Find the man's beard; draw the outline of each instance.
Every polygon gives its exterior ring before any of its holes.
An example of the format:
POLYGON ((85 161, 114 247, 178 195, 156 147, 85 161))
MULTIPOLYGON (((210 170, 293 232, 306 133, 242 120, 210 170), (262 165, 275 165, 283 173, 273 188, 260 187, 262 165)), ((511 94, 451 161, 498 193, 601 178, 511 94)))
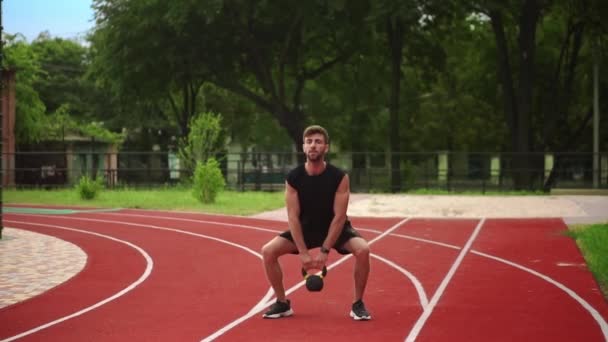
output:
POLYGON ((307 155, 307 160, 312 162, 316 162, 324 159, 324 153, 320 151, 314 151, 315 155, 311 155, 312 152, 308 152, 307 155))

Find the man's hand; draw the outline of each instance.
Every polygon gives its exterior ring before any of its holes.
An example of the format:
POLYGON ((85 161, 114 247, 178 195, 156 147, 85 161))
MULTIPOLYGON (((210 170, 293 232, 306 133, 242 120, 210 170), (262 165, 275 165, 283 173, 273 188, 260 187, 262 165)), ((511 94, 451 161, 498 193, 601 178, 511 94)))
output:
POLYGON ((328 254, 321 252, 319 252, 315 258, 314 261, 314 268, 320 270, 326 265, 328 257, 328 254))
POLYGON ((304 252, 306 253, 299 253, 300 258, 302 263, 302 267, 306 270, 313 268, 315 268, 315 262, 312 258, 308 252, 304 252))

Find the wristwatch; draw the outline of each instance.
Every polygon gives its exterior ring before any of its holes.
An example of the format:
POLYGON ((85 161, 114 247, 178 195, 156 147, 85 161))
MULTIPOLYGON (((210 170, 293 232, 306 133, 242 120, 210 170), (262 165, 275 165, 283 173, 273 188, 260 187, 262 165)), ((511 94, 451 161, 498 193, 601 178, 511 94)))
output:
POLYGON ((321 246, 320 251, 325 254, 329 254, 330 252, 330 250, 323 246, 321 246))

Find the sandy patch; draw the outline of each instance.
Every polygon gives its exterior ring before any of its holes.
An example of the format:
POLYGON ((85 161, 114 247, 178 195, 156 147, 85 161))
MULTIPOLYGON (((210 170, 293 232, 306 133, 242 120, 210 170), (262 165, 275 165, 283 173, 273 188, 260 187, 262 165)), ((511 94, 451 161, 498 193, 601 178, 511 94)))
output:
POLYGON ((373 195, 352 202, 349 206, 348 215, 353 216, 375 216, 424 217, 516 217, 522 218, 535 217, 582 217, 587 215, 584 209, 580 207, 576 201, 566 198, 551 196, 546 197, 536 196, 452 196, 394 195, 373 195))
MULTIPOLYGON (((465 218, 530 218, 534 217, 551 218, 564 218, 567 223, 600 222, 608 221, 608 196, 464 196, 450 195, 352 194, 349 205, 348 216, 383 217, 394 217, 465 218)), ((286 212, 285 208, 258 214, 253 217, 286 221, 286 212)))

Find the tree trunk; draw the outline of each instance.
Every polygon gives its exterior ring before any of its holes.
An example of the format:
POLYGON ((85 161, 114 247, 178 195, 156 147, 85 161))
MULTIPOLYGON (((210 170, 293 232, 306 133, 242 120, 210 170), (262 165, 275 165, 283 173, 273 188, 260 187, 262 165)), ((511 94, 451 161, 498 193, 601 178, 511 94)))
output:
POLYGON ((531 165, 532 161, 529 154, 531 143, 530 139, 531 135, 530 124, 535 82, 535 45, 536 29, 540 13, 540 9, 536 0, 527 0, 523 6, 519 24, 519 37, 518 37, 520 65, 519 76, 518 99, 518 113, 516 129, 515 162, 515 167, 519 170, 515 182, 516 189, 532 189, 532 174, 531 165))
POLYGON ((305 128, 305 117, 304 113, 298 110, 292 110, 284 109, 273 114, 278 120, 280 125, 285 128, 294 145, 299 153, 303 152, 303 137, 302 135, 305 128))
POLYGON ((574 81, 579 61, 580 52, 582 47, 585 24, 582 22, 570 24, 560 52, 560 57, 557 63, 556 72, 551 82, 553 88, 548 96, 549 98, 544 108, 546 121, 544 123, 544 145, 545 149, 559 151, 558 146, 562 143, 560 138, 572 132, 568 124, 568 119, 572 102, 574 81))
MULTIPOLYGON (((577 130, 573 132, 571 136, 566 139, 564 144, 558 147, 558 151, 567 151, 571 149, 581 138, 585 128, 588 126, 593 116, 593 108, 589 108, 585 117, 579 126, 577 130)), ((560 171, 562 164, 562 158, 559 156, 555 156, 555 162, 553 167, 549 175, 545 181, 543 187, 543 191, 549 193, 554 186, 557 180, 558 172, 560 171)))
POLYGON ((370 117, 367 112, 359 109, 359 104, 360 96, 357 96, 359 92, 359 89, 357 85, 361 84, 358 71, 359 71, 360 65, 356 65, 353 75, 353 83, 356 89, 351 96, 352 96, 352 101, 348 104, 352 107, 350 125, 350 149, 352 152, 352 164, 350 172, 351 189, 356 189, 361 185, 363 172, 366 168, 366 154, 358 153, 364 151, 366 144, 360 137, 365 136, 365 130, 368 126, 370 117))
POLYGON ((400 145, 399 122, 400 100, 400 88, 402 75, 401 71, 401 67, 403 55, 403 24, 401 18, 399 16, 387 18, 387 30, 388 40, 391 56, 391 80, 389 108, 390 116, 389 122, 390 130, 391 175, 391 191, 395 193, 401 191, 401 172, 400 168, 401 158, 400 154, 401 150, 400 145))
POLYGON ((536 0, 526 0, 522 7, 518 25, 519 31, 518 39, 519 55, 519 73, 517 91, 512 78, 513 71, 510 64, 508 47, 505 35, 502 13, 496 9, 489 12, 498 50, 499 62, 499 73, 504 94, 504 104, 506 119, 511 134, 511 149, 514 153, 512 163, 512 172, 515 189, 530 189, 532 185, 531 161, 529 155, 531 143, 531 131, 530 126, 535 75, 535 45, 536 29, 540 14, 540 7, 536 0))
POLYGON ((516 134, 517 104, 515 93, 515 87, 512 75, 510 56, 507 43, 507 39, 504 30, 504 25, 501 12, 497 11, 490 11, 491 23, 495 37, 498 59, 498 72, 503 94, 503 99, 505 120, 510 131, 511 143, 511 148, 514 148, 516 141, 516 134))

